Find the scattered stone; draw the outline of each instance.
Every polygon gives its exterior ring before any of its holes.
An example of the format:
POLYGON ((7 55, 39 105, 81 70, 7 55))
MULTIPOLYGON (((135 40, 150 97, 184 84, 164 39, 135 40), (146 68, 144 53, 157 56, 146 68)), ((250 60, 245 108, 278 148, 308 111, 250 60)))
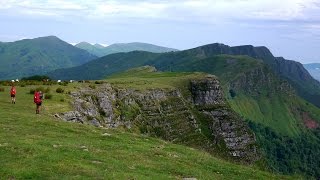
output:
POLYGON ((90 161, 94 164, 102 164, 102 162, 100 161, 90 161))
POLYGON ((62 119, 59 114, 54 114, 54 117, 57 118, 62 119))
POLYGON ((169 153, 169 156, 174 158, 178 158, 179 156, 178 155, 169 153))
POLYGON ((104 133, 104 134, 101 135, 103 136, 110 136, 112 135, 108 133, 104 133))
POLYGON ((132 170, 137 169, 133 166, 129 166, 128 168, 132 170))
POLYGON ((98 120, 94 118, 93 121, 92 119, 90 123, 96 127, 100 127, 101 126, 98 120))

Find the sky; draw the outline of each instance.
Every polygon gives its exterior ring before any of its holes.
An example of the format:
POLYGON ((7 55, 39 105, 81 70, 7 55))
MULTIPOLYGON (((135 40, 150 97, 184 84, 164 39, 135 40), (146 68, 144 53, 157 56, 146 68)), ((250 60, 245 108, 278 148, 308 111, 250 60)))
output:
POLYGON ((316 62, 320 63, 320 0, 109 0, 0 0, 0 41, 9 42, 23 39, 54 35, 69 43, 78 43, 84 41, 92 43, 109 44, 117 43, 140 42, 150 43, 182 50, 216 42, 233 46, 250 44, 256 46, 267 46, 275 56, 282 56, 288 59, 295 60, 303 63, 316 62))

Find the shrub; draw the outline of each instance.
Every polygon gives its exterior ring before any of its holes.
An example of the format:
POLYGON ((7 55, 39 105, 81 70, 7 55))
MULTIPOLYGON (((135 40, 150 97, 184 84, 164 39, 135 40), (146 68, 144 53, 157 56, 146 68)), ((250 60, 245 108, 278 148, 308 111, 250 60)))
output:
POLYGON ((42 92, 48 93, 52 90, 48 87, 42 92))
POLYGON ((51 90, 48 86, 44 91, 45 93, 49 93, 51 90))
POLYGON ((29 93, 32 94, 36 93, 35 92, 35 89, 30 89, 29 93))
POLYGON ((67 80, 66 82, 65 80, 62 84, 63 86, 67 86, 68 84, 67 80))
POLYGON ((60 102, 64 102, 65 101, 63 97, 62 99, 61 97, 60 102))
POLYGON ((32 94, 36 93, 34 92, 36 91, 40 91, 44 93, 46 93, 50 92, 50 88, 46 88, 46 89, 43 87, 38 87, 35 89, 30 89, 29 93, 32 94))
POLYGON ((44 97, 46 99, 52 99, 52 94, 45 94, 44 97))
POLYGON ((38 87, 37 86, 36 91, 40 91, 45 92, 45 88, 43 87, 38 87))
POLYGON ((89 85, 90 88, 95 89, 96 89, 96 86, 94 85, 89 85))
POLYGON ((105 82, 101 81, 95 81, 95 84, 103 84, 105 82))
POLYGON ((35 75, 33 76, 28 77, 24 77, 20 80, 29 80, 42 81, 47 79, 51 80, 50 79, 48 76, 40 75, 35 75))
POLYGON ((236 92, 232 89, 229 90, 229 91, 231 98, 234 98, 236 96, 236 92))
POLYGON ((0 92, 4 92, 6 90, 2 87, 0 87, 0 92))
POLYGON ((63 93, 64 91, 64 89, 63 89, 59 87, 59 88, 56 89, 56 92, 59 93, 63 93))

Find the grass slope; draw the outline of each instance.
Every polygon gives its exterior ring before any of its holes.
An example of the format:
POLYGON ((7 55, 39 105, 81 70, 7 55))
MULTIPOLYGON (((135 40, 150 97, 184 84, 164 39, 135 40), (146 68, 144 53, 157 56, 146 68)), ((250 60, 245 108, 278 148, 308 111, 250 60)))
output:
MULTIPOLYGON (((253 167, 246 167, 229 163, 213 157, 206 153, 183 146, 173 144, 160 140, 136 134, 132 134, 117 130, 111 130, 59 121, 53 118, 52 113, 70 110, 69 101, 67 94, 60 94, 53 92, 60 85, 50 86, 52 99, 44 101, 42 113, 36 116, 32 96, 28 91, 35 86, 17 87, 17 104, 10 104, 9 87, 5 87, 5 91, 0 93, 0 136, 0 176, 5 179, 27 179, 32 178, 37 179, 56 178, 77 179, 89 178, 108 179, 179 179, 185 177, 195 177, 199 179, 287 179, 291 177, 279 176, 257 170, 253 167)), ((66 91, 73 90, 84 84, 74 84, 62 86, 66 91)))

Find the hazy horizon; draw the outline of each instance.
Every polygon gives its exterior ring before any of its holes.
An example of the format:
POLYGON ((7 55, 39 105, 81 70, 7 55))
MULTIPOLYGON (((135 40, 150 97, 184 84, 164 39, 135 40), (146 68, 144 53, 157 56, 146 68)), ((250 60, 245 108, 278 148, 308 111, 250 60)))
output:
POLYGON ((267 46, 275 56, 282 56, 288 59, 304 63, 315 62, 320 62, 320 3, 316 0, 284 0, 280 2, 273 0, 268 1, 262 0, 194 0, 178 1, 142 0, 130 1, 126 0, 110 1, 94 0, 90 1, 62 0, 52 1, 30 0, 19 1, 13 0, 1 0, 0 5, 0 31, 0 42, 10 42, 28 38, 28 39, 52 35, 56 36, 69 43, 89 42, 108 45, 116 43, 143 42, 182 50, 217 42, 232 46, 244 45, 267 46))

